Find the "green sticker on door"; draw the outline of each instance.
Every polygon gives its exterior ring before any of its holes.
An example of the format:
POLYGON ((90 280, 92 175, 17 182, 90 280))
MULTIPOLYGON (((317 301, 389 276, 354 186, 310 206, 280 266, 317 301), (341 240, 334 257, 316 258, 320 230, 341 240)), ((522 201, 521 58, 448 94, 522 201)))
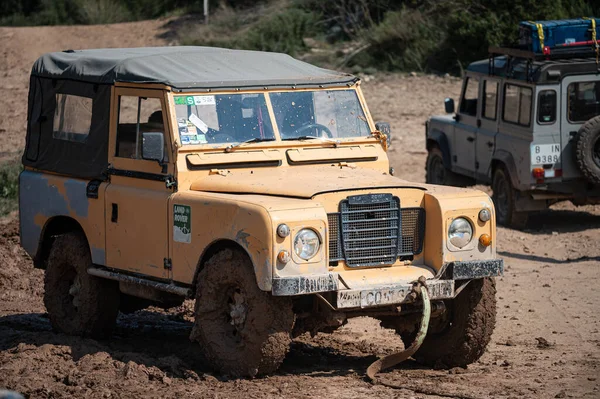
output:
POLYGON ((174 221, 173 240, 176 242, 191 243, 191 210, 190 206, 184 205, 180 205, 174 204, 174 221))

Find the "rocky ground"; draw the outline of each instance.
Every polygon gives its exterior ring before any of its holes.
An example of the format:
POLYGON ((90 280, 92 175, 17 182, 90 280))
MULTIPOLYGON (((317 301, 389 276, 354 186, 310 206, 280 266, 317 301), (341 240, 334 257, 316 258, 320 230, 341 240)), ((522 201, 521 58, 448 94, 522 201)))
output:
MULTIPOLYGON (((498 228, 498 252, 506 261, 506 275, 498 281, 498 323, 490 345, 481 360, 465 369, 438 370, 423 368, 410 361, 382 375, 384 380, 407 387, 399 390, 372 385, 364 379, 366 367, 379 356, 402 348, 402 344, 392 331, 381 329, 376 321, 366 318, 355 319, 332 335, 303 336, 296 339, 280 371, 271 376, 249 380, 228 380, 215 375, 191 353, 187 337, 191 328, 191 303, 167 312, 151 309, 120 318, 115 336, 110 342, 76 338, 52 332, 42 301, 43 277, 19 246, 16 214, 0 221, 0 388, 14 389, 34 398, 89 397, 107 398, 134 397, 263 398, 271 397, 386 398, 537 398, 600 398, 600 335, 598 278, 600 263, 600 206, 575 207, 570 204, 558 204, 548 211, 533 216, 526 231, 498 228)), ((168 44, 168 24, 163 20, 104 26, 13 28, 0 28, 0 77, 0 161, 16 157, 24 146, 28 75, 33 61, 43 52, 72 48, 121 47, 168 44)), ((395 140, 389 155, 399 177, 417 181, 424 181, 424 122, 428 115, 443 112, 443 97, 459 95, 459 80, 430 76, 380 75, 363 79, 363 85, 374 119, 391 121, 395 140)))

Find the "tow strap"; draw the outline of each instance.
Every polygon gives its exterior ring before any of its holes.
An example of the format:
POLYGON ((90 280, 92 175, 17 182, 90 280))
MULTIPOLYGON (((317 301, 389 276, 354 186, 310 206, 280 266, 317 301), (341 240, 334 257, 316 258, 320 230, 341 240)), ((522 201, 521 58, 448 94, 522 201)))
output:
POLYGON ((413 343, 403 351, 383 357, 372 363, 368 368, 366 374, 370 381, 374 384, 379 384, 393 388, 401 388, 403 387, 380 381, 376 378, 376 374, 382 371, 398 364, 404 361, 413 355, 421 346, 426 336, 428 328, 431 312, 431 306, 426 285, 426 279, 422 275, 412 288, 412 294, 415 299, 421 297, 423 304, 423 311, 419 330, 413 343))

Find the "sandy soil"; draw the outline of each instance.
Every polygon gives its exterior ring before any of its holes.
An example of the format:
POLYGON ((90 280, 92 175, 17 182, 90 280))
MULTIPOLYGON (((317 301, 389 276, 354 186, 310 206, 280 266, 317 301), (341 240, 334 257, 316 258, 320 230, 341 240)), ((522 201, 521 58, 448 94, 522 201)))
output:
MULTIPOLYGON (((215 375, 191 352, 187 336, 191 330, 192 304, 187 302, 182 307, 165 311, 151 309, 120 317, 115 337, 109 341, 74 338, 52 332, 42 301, 43 277, 19 247, 16 214, 0 222, 0 388, 14 389, 34 398, 91 397, 95 398, 156 397, 242 398, 286 397, 373 398, 532 398, 600 398, 600 322, 598 317, 600 250, 600 206, 575 207, 569 204, 558 204, 551 210, 533 216, 528 230, 522 232, 499 228, 499 253, 506 261, 506 274, 498 282, 498 323, 488 350, 481 360, 465 369, 439 370, 422 368, 410 361, 382 375, 385 380, 406 386, 402 391, 369 384, 364 377, 366 367, 379 356, 402 348, 402 344, 392 331, 381 329, 374 320, 366 318, 355 319, 332 335, 303 336, 296 339, 280 371, 273 376, 249 380, 228 380, 215 375)), ((0 161, 17 156, 24 145, 28 75, 32 63, 41 53, 69 48, 122 47, 142 45, 165 45, 165 21, 147 21, 138 23, 82 27, 0 28, 0 47, 2 54, 0 65, 0 161)), ((424 181, 424 122, 428 115, 443 112, 443 97, 459 95, 459 79, 428 76, 379 75, 365 80, 363 85, 374 118, 391 122, 394 135, 390 158, 398 176, 417 181, 424 181)))

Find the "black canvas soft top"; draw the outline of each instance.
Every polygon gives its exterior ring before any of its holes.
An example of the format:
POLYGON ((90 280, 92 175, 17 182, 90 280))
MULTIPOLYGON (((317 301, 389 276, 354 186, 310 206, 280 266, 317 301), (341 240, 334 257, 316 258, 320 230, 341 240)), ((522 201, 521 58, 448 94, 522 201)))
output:
POLYGON ((249 88, 300 87, 330 87, 351 85, 359 80, 354 75, 320 68, 295 59, 288 55, 278 53, 191 46, 73 50, 43 54, 35 63, 31 75, 45 78, 74 80, 96 84, 113 84, 117 82, 142 83, 158 83, 167 85, 177 89, 226 89, 249 88))

